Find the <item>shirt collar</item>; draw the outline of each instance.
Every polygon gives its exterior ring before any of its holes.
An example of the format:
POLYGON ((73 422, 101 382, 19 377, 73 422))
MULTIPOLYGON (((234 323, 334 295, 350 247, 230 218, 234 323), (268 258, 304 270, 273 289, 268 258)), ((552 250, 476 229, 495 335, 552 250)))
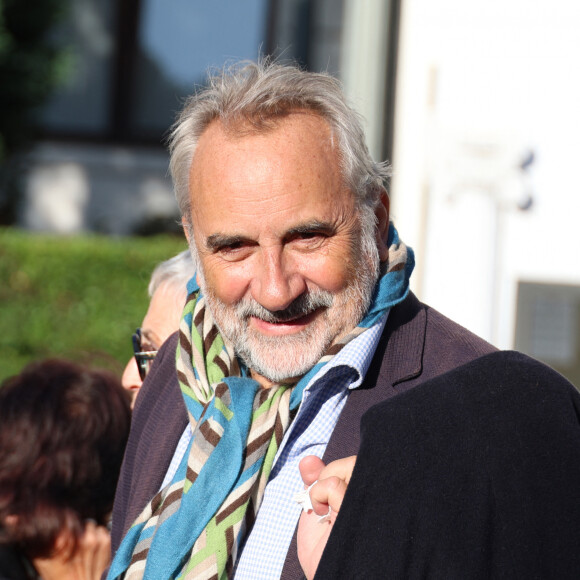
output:
POLYGON ((389 311, 387 311, 376 323, 350 342, 335 356, 314 375, 305 389, 305 392, 315 388, 319 380, 331 370, 340 366, 348 367, 356 372, 356 379, 349 385, 349 389, 354 389, 360 386, 367 371, 370 365, 387 320, 389 311))

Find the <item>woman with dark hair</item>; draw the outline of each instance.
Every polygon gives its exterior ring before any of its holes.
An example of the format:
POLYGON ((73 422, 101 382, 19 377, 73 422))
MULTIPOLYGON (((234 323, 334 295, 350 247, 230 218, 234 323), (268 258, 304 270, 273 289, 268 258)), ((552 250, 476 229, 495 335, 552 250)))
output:
POLYGON ((106 371, 89 369, 65 360, 51 359, 29 365, 18 375, 6 380, 0 388, 0 580, 38 579, 79 580, 99 578, 110 559, 110 542, 107 530, 117 480, 130 425, 130 401, 116 376, 106 371))

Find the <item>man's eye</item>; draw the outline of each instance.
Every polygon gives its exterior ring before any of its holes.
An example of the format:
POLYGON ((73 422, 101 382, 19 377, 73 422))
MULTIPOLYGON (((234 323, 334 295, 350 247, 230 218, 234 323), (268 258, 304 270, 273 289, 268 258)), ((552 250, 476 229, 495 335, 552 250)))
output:
POLYGON ((222 246, 217 249, 217 253, 224 255, 228 255, 238 253, 242 250, 244 246, 242 242, 237 242, 222 246))
POLYGON ((314 243, 318 243, 324 241, 328 236, 324 232, 316 231, 301 232, 294 237, 294 241, 299 243, 302 242, 311 244, 314 243))
POLYGON ((220 248, 220 251, 229 252, 237 251, 237 250, 241 249, 243 245, 241 241, 233 243, 227 245, 220 248))
POLYGON ((231 261, 235 261, 243 259, 250 253, 250 245, 242 240, 238 242, 233 242, 226 245, 221 246, 217 248, 216 253, 226 260, 231 261))

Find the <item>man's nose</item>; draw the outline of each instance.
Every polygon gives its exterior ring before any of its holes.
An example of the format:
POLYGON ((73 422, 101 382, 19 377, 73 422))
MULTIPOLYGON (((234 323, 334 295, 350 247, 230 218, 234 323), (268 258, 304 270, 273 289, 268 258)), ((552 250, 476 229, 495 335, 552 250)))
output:
POLYGON ((292 260, 285 256, 282 249, 277 247, 263 250, 259 270, 253 280, 251 288, 252 297, 265 308, 271 311, 277 311, 284 310, 299 296, 306 290, 306 284, 303 277, 294 266, 292 260))

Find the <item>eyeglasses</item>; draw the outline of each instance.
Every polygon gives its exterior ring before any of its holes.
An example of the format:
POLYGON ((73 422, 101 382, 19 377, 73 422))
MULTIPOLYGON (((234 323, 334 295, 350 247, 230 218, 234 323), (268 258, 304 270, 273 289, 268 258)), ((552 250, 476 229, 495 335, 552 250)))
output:
POLYGON ((145 351, 142 350, 141 341, 142 337, 141 328, 137 328, 132 337, 134 356, 136 361, 139 374, 141 380, 144 380, 151 367, 153 360, 158 352, 157 350, 145 351))

